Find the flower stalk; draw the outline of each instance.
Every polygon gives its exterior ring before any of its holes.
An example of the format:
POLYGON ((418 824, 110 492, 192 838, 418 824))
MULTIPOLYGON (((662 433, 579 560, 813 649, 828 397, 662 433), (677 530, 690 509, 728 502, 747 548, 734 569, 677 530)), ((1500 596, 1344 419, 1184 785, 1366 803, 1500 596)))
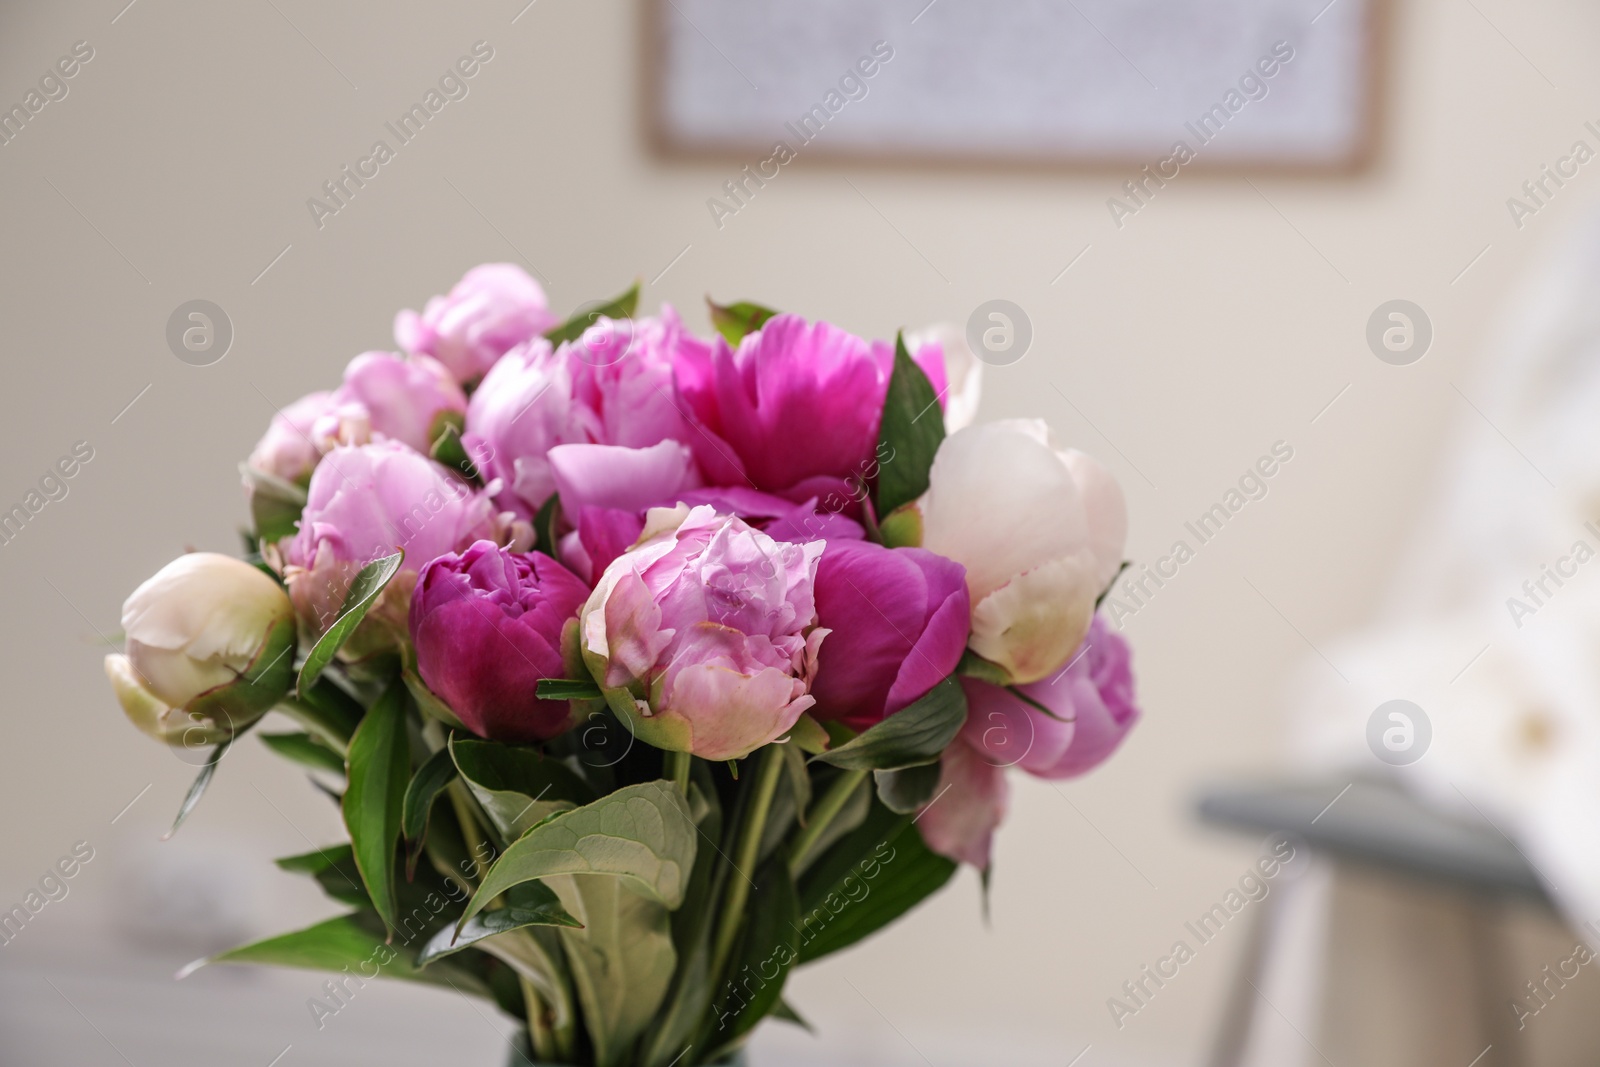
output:
POLYGON ((783 751, 776 745, 769 744, 762 749, 756 776, 751 787, 750 804, 741 828, 732 863, 736 877, 728 877, 728 889, 720 915, 709 974, 714 977, 721 976, 733 947, 749 896, 750 883, 746 872, 754 868, 769 812, 783 766, 783 751))
POLYGON ((791 848, 790 867, 792 875, 798 878, 809 865, 812 859, 810 853, 823 834, 867 776, 867 770, 849 770, 841 772, 824 795, 815 803, 807 814, 805 825, 796 838, 791 848))

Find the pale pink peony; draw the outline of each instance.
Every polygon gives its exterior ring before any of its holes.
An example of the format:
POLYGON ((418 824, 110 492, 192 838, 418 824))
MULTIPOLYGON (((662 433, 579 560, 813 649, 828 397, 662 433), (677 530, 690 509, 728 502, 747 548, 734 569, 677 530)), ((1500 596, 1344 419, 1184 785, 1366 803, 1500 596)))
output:
POLYGON ((333 408, 333 393, 322 391, 306 395, 286 406, 273 417, 266 432, 254 448, 247 461, 248 467, 290 483, 305 484, 321 457, 322 452, 314 442, 313 433, 316 423, 333 408))
POLYGON ((328 410, 314 423, 312 438, 323 452, 337 445, 356 445, 385 439, 398 441, 426 456, 449 422, 460 428, 468 401, 458 384, 442 364, 428 355, 406 358, 394 353, 373 351, 356 356, 345 369, 343 384, 331 396, 328 410))
POLYGON ((639 545, 612 562, 581 612, 581 637, 585 661, 613 707, 642 739, 657 747, 714 760, 738 759, 787 733, 814 702, 808 691, 825 631, 817 627, 813 582, 825 542, 780 543, 741 520, 706 506, 651 510, 639 545))
POLYGON ((577 340, 554 349, 541 338, 507 353, 474 392, 467 411, 466 447, 485 477, 502 482, 499 504, 528 518, 558 489, 589 496, 583 500, 562 498, 566 511, 574 516, 582 505, 634 508, 669 500, 674 492, 700 484, 686 441, 691 433, 673 394, 671 356, 682 328, 674 311, 667 305, 658 319, 614 320, 601 317, 577 340), (588 446, 603 446, 606 451, 587 451, 588 446))
POLYGON ((495 539, 500 527, 488 497, 449 475, 444 468, 396 441, 335 448, 314 472, 297 534, 283 543, 284 574, 303 626, 314 636, 325 631, 337 617, 356 573, 366 564, 402 548, 405 562, 384 597, 392 620, 403 634, 405 613, 417 572, 434 558, 463 549, 480 539, 495 539))
POLYGON ((431 355, 441 361, 460 382, 470 382, 482 377, 506 351, 556 326, 560 320, 550 312, 542 287, 520 267, 510 263, 489 263, 469 269, 448 295, 431 297, 421 314, 409 309, 399 312, 394 323, 395 342, 407 353, 431 355))

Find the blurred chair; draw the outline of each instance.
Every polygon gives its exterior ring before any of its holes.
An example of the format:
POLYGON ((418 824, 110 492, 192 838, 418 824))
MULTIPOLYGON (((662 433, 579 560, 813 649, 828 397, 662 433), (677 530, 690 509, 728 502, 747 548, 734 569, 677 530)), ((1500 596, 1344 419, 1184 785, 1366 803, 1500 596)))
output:
POLYGON ((1326 1063, 1336 1067, 1574 1067, 1600 1060, 1600 976, 1600 960, 1577 962, 1581 937, 1561 920, 1531 865, 1516 844, 1488 823, 1443 815, 1394 785, 1373 779, 1228 786, 1204 790, 1196 806, 1202 821, 1238 832, 1290 837, 1325 871, 1320 900, 1297 901, 1297 884, 1284 885, 1256 915, 1209 1062, 1214 1067, 1256 1064, 1326 1063), (1295 973, 1306 1017, 1295 1019, 1270 998, 1268 975, 1295 973), (1262 1035, 1281 1020, 1297 1036, 1276 1044, 1262 1035), (1299 938, 1287 934, 1296 908, 1302 912, 1299 938), (1303 934, 1309 912, 1314 948, 1303 934))

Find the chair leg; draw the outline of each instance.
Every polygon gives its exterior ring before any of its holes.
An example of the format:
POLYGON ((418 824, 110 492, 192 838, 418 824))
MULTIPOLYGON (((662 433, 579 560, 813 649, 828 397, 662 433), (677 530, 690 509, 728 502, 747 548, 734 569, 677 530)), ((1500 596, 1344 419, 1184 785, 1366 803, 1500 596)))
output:
POLYGON ((1242 1063, 1259 999, 1257 990, 1262 980, 1279 902, 1279 894, 1271 894, 1251 918, 1248 939, 1237 967, 1224 1009, 1223 1017, 1207 1061, 1208 1067, 1238 1067, 1242 1063))

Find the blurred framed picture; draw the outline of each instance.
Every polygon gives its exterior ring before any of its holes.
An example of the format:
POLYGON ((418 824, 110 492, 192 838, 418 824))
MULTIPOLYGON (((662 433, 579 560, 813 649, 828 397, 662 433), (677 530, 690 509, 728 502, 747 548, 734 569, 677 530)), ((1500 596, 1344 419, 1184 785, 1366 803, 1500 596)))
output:
POLYGON ((650 143, 665 156, 773 159, 778 166, 802 155, 868 161, 1079 167, 1130 166, 1352 172, 1371 161, 1379 141, 1386 0, 956 0, 646 0, 644 114, 650 143))

